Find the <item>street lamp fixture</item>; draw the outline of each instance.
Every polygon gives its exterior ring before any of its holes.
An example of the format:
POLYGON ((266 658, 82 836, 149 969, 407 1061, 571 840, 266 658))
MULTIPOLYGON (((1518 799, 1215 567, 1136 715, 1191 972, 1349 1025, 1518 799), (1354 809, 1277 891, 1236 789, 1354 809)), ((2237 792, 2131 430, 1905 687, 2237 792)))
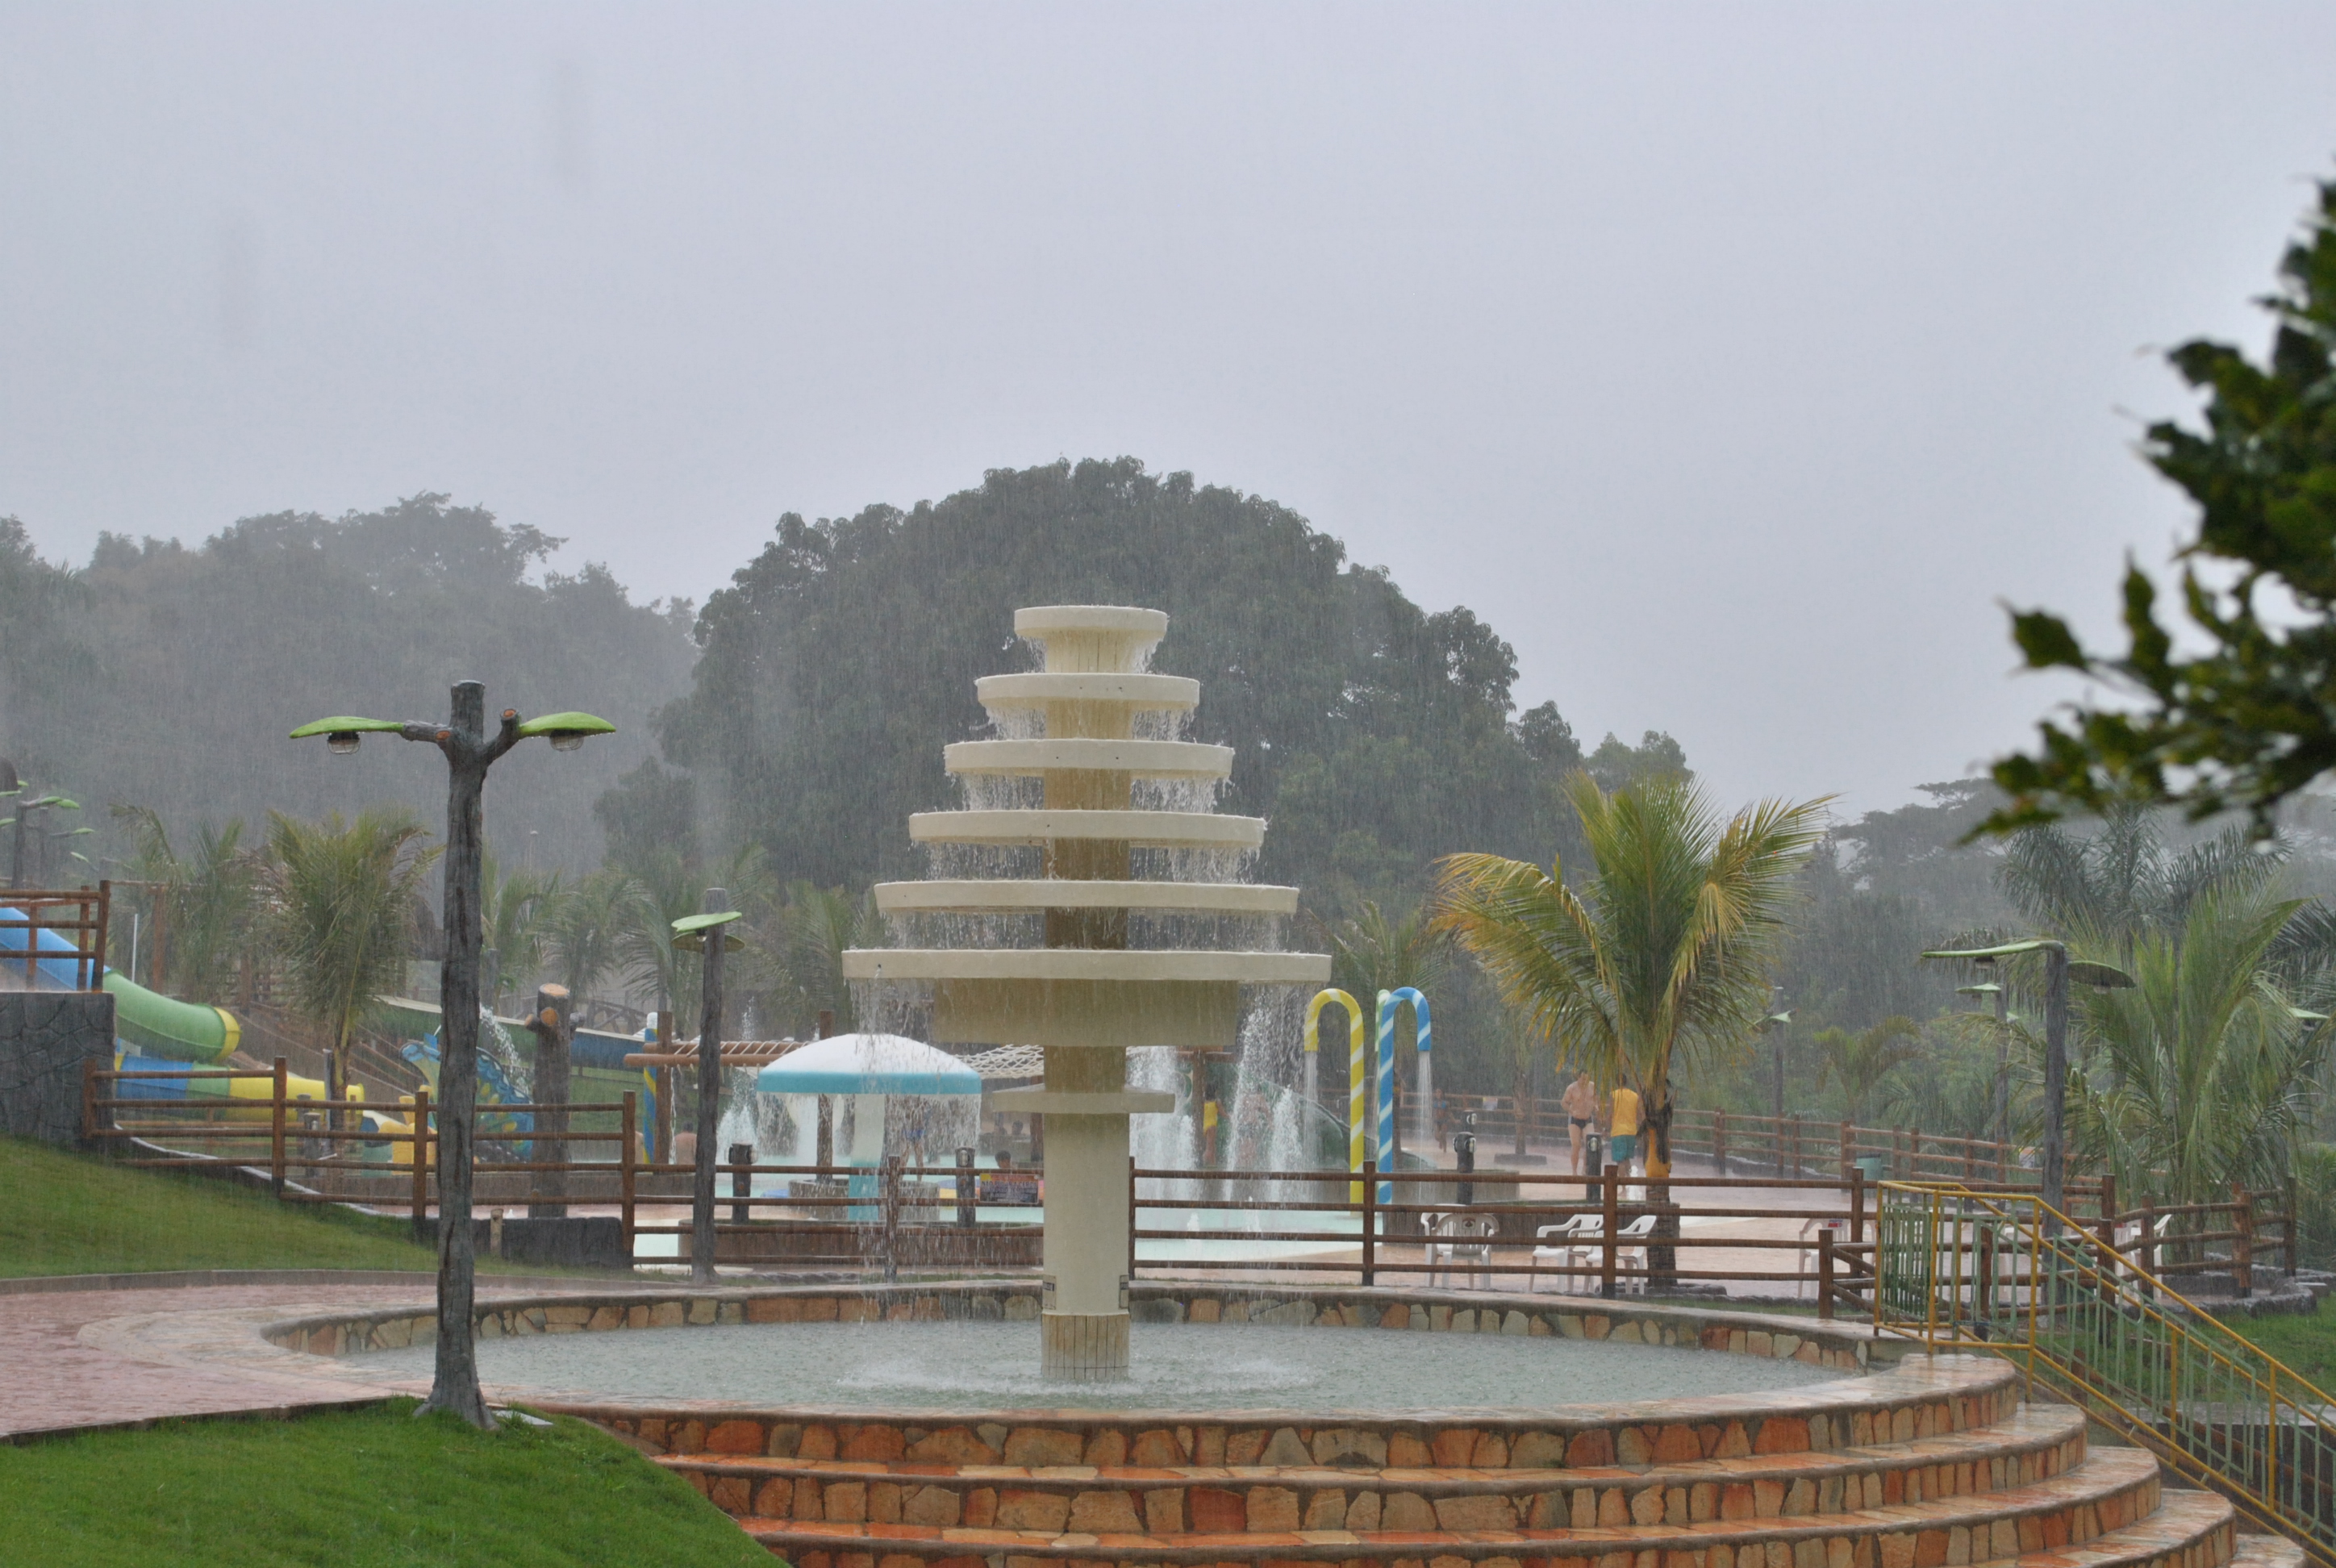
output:
POLYGON ((523 722, 516 710, 505 710, 492 733, 486 726, 483 686, 475 680, 453 685, 449 722, 443 724, 336 716, 307 723, 291 732, 291 739, 322 736, 333 755, 353 755, 366 734, 387 734, 435 745, 447 760, 449 778, 443 889, 437 1166, 440 1180, 437 1320, 433 1384, 424 1408, 448 1411, 483 1429, 493 1426, 480 1389, 472 1333, 475 1281, 472 1202, 482 930, 483 784, 490 767, 523 740, 541 735, 559 751, 574 751, 591 735, 614 733, 615 726, 594 716, 569 710, 523 722))
MULTIPOLYGON (((2136 984, 2132 977, 2113 966, 2085 960, 2070 961, 2065 942, 2049 939, 2034 939, 1982 949, 1924 950, 1922 959, 1961 960, 1991 967, 1999 960, 2032 953, 2042 953, 2046 967, 2045 1037, 2045 1125, 2040 1174, 2042 1203, 2056 1215, 2065 1210, 2065 1144, 2067 1057, 2068 985, 2071 979, 2097 989, 2129 989, 2136 984)), ((2058 1234, 2059 1220, 2047 1216, 2047 1232, 2058 1234)))

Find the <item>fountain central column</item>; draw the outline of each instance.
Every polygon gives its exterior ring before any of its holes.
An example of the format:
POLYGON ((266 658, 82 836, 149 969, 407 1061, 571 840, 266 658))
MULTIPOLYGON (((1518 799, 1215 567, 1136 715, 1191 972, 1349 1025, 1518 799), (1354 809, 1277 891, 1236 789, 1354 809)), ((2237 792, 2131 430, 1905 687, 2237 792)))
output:
POLYGON ((1131 1242, 1129 1218, 1130 1112, 1155 1109, 1154 1096, 1131 1096, 1124 1092, 1126 1052, 1113 1047, 1051 1048, 1045 1057, 1045 1087, 1030 1098, 1046 1119, 1043 1263, 1047 1286, 1041 1320, 1041 1370, 1046 1377, 1076 1382, 1124 1378, 1129 1364, 1129 1320, 1126 1287, 1131 1242))
POLYGON ((1151 920, 1293 913, 1297 890, 1229 882, 1135 880, 1135 850, 1236 855, 1257 849, 1265 823, 1195 809, 1137 809, 1135 781, 1222 781, 1231 769, 1229 747, 1138 736, 1135 716, 1189 713, 1199 696, 1196 682, 1147 672, 1146 656, 1168 626, 1164 614, 1129 607, 1063 606, 1017 611, 1016 633, 1044 647, 1041 670, 983 678, 978 694, 991 712, 1036 710, 1042 736, 954 743, 944 755, 950 773, 1038 778, 1043 805, 917 813, 910 836, 925 842, 1030 846, 1040 852, 1037 877, 880 884, 876 901, 887 913, 1019 913, 1037 917, 1041 947, 856 950, 843 955, 846 978, 931 982, 935 1038, 955 1042, 1034 1045, 1044 1050, 1044 1086, 992 1096, 992 1109, 1046 1117, 1043 1370, 1051 1378, 1087 1381, 1124 1378, 1129 1363, 1130 1115, 1173 1110, 1174 1096, 1126 1089, 1128 1046, 1223 1049, 1239 1031, 1241 986, 1319 984, 1329 971, 1326 954, 1132 946, 1132 911, 1151 920))

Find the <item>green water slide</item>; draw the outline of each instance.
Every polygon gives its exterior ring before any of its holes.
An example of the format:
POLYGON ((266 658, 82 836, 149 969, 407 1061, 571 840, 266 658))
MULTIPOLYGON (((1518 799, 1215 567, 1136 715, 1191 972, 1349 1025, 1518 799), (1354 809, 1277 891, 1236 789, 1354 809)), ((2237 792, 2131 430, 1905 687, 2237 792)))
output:
POLYGON ((142 1056, 203 1064, 223 1063, 238 1047, 240 1029, 235 1016, 219 1008, 175 1000, 147 989, 110 969, 103 978, 103 988, 116 999, 116 1035, 142 1056))

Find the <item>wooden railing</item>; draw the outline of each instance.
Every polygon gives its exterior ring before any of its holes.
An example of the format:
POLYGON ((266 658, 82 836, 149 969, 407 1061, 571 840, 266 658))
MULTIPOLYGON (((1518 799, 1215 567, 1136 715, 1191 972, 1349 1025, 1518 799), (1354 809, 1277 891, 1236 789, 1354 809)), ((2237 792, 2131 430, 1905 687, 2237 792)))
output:
POLYGON ((0 890, 0 966, 12 972, 21 969, 23 989, 102 990, 110 922, 111 881, 101 881, 94 890, 0 890), (70 942, 72 950, 45 949, 39 939, 43 931, 70 942))
MULTIPOLYGON (((2016 1180, 2029 1152, 2016 1144, 1926 1133, 1913 1127, 1880 1127, 1799 1116, 1775 1117, 1708 1109, 1679 1109, 1670 1132, 1674 1157, 1701 1158, 1732 1170, 1792 1176, 1840 1173, 1857 1158, 1879 1158, 1887 1179, 2016 1180)), ((1484 1158, 1497 1162, 1504 1145, 1514 1147, 1520 1121, 1524 1125, 1527 1144, 1565 1149, 1569 1143, 1569 1117, 1557 1098, 1440 1094, 1436 1126, 1440 1146, 1465 1125, 1473 1128, 1484 1158)), ((1416 1096, 1411 1090, 1398 1091, 1399 1123, 1406 1138, 1416 1124, 1416 1096)))
MULTIPOLYGON (((432 1094, 426 1087, 394 1105, 292 1095, 287 1060, 278 1057, 269 1071, 204 1068, 120 1070, 92 1061, 83 1067, 81 1121, 83 1141, 132 1168, 191 1170, 235 1167, 263 1174, 273 1194, 287 1203, 349 1203, 407 1211, 419 1235, 436 1207, 438 1133, 432 1094), (186 1092, 178 1099, 121 1093, 124 1085, 173 1083, 186 1092), (362 1125, 367 1112, 398 1124, 384 1131, 362 1125), (379 1149, 387 1158, 364 1159, 364 1152, 379 1149), (262 1091, 237 1096, 238 1083, 262 1091)), ((572 1194, 573 1178, 588 1174, 605 1186, 611 1175, 629 1258, 639 1175, 658 1169, 641 1162, 637 1096, 628 1093, 617 1103, 496 1104, 480 1108, 489 1117, 550 1113, 560 1120, 555 1136, 564 1144, 616 1144, 613 1155, 603 1160, 475 1158, 473 1175, 557 1175, 555 1183, 530 1183, 530 1200, 552 1203, 608 1201, 572 1194)), ((490 1154, 497 1144, 530 1144, 531 1132, 500 1139, 490 1130, 482 1132, 477 1145, 490 1154)))
MULTIPOLYGON (((1772 1285, 1815 1300, 1821 1314, 1868 1300, 1874 1185, 1854 1162, 1841 1174, 1675 1175, 1658 1184, 1608 1165, 1599 1174, 1402 1170, 1387 1177, 1368 1163, 1358 1183, 1350 1172, 1135 1168, 1131 1162, 1130 1275, 1199 1267, 1361 1279, 1465 1272, 1475 1281, 1601 1292, 1772 1285)), ((344 1203, 410 1213, 418 1231, 436 1208, 435 1129, 427 1089, 393 1105, 294 1096, 285 1057, 268 1070, 85 1068, 82 1120, 86 1139, 138 1167, 253 1169, 287 1203, 344 1203), (178 1098, 136 1092, 151 1079, 170 1082, 178 1098)), ((716 1263, 790 1268, 1036 1267, 1040 1255, 1043 1170, 910 1164, 896 1157, 875 1168, 757 1162, 743 1144, 717 1165, 716 1263)), ((482 1209, 518 1203, 615 1207, 628 1259, 643 1236, 673 1236, 676 1261, 690 1258, 696 1240, 686 1218, 641 1218, 639 1209, 686 1206, 696 1166, 647 1159, 635 1095, 615 1102, 480 1105, 477 1203, 482 1209), (605 1154, 534 1159, 536 1135, 605 1154), (521 1113, 558 1123, 522 1130, 496 1123, 521 1113), (493 1178, 529 1177, 499 1194, 493 1178)), ((2113 1182, 2072 1181, 2068 1209, 2146 1280, 2228 1269, 2243 1291, 2274 1251, 2290 1272, 2295 1265, 2293 1204, 2244 1191, 2224 1203, 2119 1211, 2113 1182)), ((1958 1189, 2019 1197, 2026 1184, 1980 1182, 1958 1189)))

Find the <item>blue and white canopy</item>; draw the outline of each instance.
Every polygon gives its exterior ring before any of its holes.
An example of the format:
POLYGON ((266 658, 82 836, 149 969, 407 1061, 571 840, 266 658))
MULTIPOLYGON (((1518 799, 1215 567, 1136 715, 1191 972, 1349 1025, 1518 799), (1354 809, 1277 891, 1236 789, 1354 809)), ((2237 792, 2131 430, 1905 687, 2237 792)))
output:
POLYGON ((927 1044, 896 1035, 852 1034, 828 1037, 796 1049, 760 1071, 755 1084, 759 1092, 802 1095, 841 1095, 979 1096, 983 1086, 980 1076, 959 1059, 927 1044))

